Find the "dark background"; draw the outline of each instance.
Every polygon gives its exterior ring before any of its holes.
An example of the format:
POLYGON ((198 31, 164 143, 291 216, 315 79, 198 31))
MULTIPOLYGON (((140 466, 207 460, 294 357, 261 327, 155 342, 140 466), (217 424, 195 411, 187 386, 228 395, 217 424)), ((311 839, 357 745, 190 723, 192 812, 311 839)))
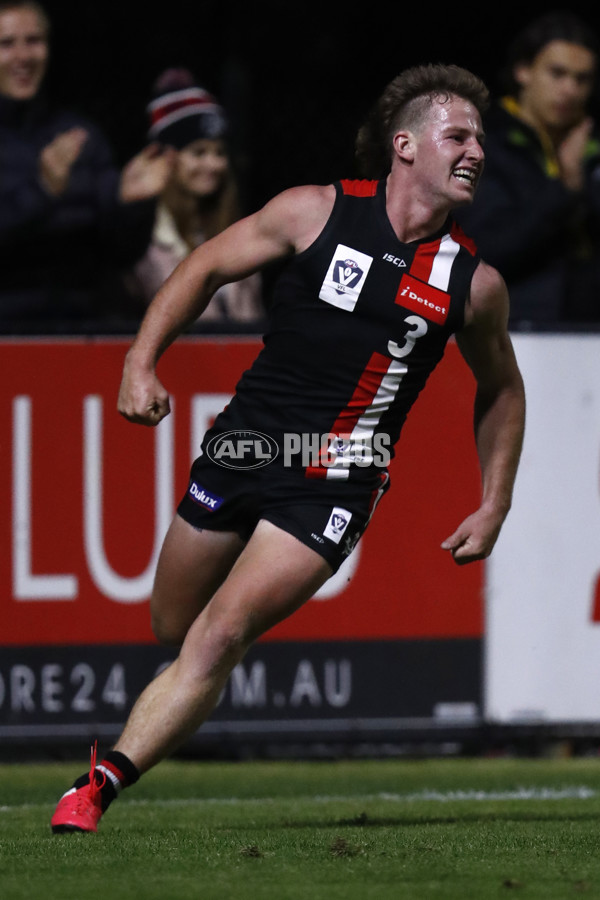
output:
MULTIPOLYGON (((279 190, 298 183, 321 183, 354 175, 353 144, 357 128, 386 83, 407 66, 427 62, 456 63, 476 71, 494 92, 497 73, 503 62, 507 43, 524 23, 554 7, 538 2, 512 7, 502 3, 480 5, 385 2, 378 0, 357 4, 308 0, 302 4, 275 0, 248 2, 220 0, 162 0, 158 6, 140 2, 92 3, 49 0, 44 4, 53 23, 52 58, 47 85, 52 99, 90 115, 107 132, 119 164, 126 161, 144 145, 146 128, 145 107, 154 78, 167 66, 191 67, 199 82, 218 96, 234 122, 234 145, 245 192, 246 211, 252 211, 279 190)), ((568 7, 594 25, 589 2, 568 7)))

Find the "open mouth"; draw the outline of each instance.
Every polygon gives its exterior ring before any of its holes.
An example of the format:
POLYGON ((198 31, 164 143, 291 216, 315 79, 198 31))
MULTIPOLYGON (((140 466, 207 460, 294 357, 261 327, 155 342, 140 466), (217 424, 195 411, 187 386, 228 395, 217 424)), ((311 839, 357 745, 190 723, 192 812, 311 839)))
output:
POLYGON ((464 168, 458 168, 453 171, 453 176, 459 181, 472 187, 475 186, 477 179, 477 174, 475 170, 464 168))
POLYGON ((25 68, 13 69, 10 74, 14 83, 21 85, 28 85, 37 78, 37 70, 30 67, 25 68))

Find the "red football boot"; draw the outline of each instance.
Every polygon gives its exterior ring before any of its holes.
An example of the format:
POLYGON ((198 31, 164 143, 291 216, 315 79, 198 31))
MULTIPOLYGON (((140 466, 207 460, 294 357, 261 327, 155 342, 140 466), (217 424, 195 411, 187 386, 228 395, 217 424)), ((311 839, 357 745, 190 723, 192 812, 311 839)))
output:
POLYGON ((95 770, 97 742, 91 749, 91 767, 89 779, 89 783, 79 788, 73 787, 63 795, 58 804, 51 820, 51 828, 54 833, 85 832, 97 833, 97 826, 102 814, 101 797, 101 790, 106 776, 102 773, 101 783, 97 783, 95 770))

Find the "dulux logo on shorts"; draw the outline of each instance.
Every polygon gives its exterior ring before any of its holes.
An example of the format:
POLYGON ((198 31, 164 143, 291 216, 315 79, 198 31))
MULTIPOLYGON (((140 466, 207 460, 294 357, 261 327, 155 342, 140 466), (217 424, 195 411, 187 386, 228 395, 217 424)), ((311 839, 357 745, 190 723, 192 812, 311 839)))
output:
POLYGON ((208 443, 206 449, 207 456, 215 463, 221 466, 232 469, 255 469, 266 466, 276 458, 279 452, 278 444, 267 435, 256 431, 233 430, 213 437, 208 443))
POLYGON ((211 511, 217 510, 223 502, 223 498, 217 496, 207 491, 195 482, 192 482, 189 488, 189 492, 191 496, 198 504, 211 511))

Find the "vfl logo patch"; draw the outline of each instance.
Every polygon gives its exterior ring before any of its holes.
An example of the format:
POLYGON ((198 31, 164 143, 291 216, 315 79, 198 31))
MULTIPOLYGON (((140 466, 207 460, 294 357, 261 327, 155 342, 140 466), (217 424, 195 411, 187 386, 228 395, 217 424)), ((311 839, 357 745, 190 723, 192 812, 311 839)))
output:
POLYGON ((214 511, 218 509, 223 502, 224 498, 219 497, 208 492, 195 482, 192 482, 189 488, 189 493, 194 501, 210 511, 214 511))
POLYGON ((369 256, 342 244, 338 244, 324 280, 319 295, 320 299, 346 311, 353 311, 365 281, 373 259, 369 256))
POLYGON ((405 308, 417 313, 422 317, 441 325, 445 323, 448 315, 450 300, 449 294, 415 278, 408 274, 404 274, 401 280, 395 302, 405 308))
POLYGON ((348 510, 337 507, 333 507, 329 520, 323 532, 324 536, 338 545, 351 520, 352 514, 348 510))
POLYGON ((353 259, 347 259, 345 260, 336 260, 334 264, 334 288, 337 294, 342 295, 350 291, 357 285, 364 273, 363 271, 353 259))

